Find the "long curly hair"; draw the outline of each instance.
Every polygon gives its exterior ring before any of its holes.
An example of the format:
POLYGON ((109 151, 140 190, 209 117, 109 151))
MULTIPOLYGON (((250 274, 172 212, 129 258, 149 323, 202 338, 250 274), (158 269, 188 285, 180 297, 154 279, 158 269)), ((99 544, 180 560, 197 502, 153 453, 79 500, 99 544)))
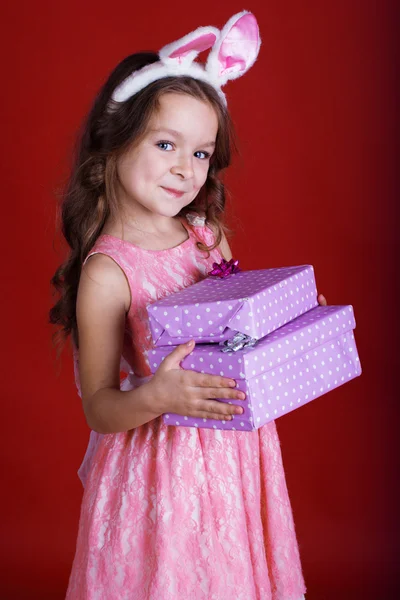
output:
POLYGON ((220 177, 222 170, 230 165, 232 150, 235 146, 234 131, 230 116, 214 88, 207 83, 188 77, 167 77, 154 82, 127 100, 121 103, 114 102, 111 97, 116 87, 133 72, 158 60, 158 54, 151 52, 133 54, 125 58, 112 72, 98 94, 78 136, 73 165, 62 199, 59 213, 62 233, 70 249, 68 257, 57 269, 50 282, 59 297, 49 313, 50 323, 59 326, 54 337, 55 345, 62 345, 71 333, 74 344, 78 347, 76 312, 77 291, 83 262, 99 237, 108 218, 118 218, 118 201, 116 193, 118 179, 117 170, 117 160, 145 134, 150 118, 158 108, 160 97, 167 93, 187 94, 211 105, 215 110, 218 120, 218 130, 215 150, 212 156, 206 182, 194 200, 180 211, 179 216, 184 216, 189 212, 205 215, 207 223, 215 230, 215 245, 208 247, 198 242, 200 250, 211 250, 221 243, 222 233, 226 228, 222 221, 225 204, 225 189, 220 177))

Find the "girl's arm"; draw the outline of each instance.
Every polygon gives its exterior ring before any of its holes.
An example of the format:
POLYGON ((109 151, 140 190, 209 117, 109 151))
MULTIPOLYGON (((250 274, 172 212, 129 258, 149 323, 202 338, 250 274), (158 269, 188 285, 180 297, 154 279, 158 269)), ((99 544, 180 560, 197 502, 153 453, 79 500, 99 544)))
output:
POLYGON ((232 253, 225 235, 222 231, 222 239, 219 246, 219 249, 221 253, 223 258, 228 261, 232 258, 232 253))
POLYGON ((130 430, 152 420, 166 412, 170 412, 200 418, 212 418, 230 420, 232 414, 242 414, 242 408, 212 399, 217 398, 244 400, 246 396, 235 388, 236 382, 225 377, 198 373, 180 368, 180 363, 193 349, 193 345, 181 344, 165 359, 151 380, 138 388, 130 391, 120 391, 120 359, 122 351, 126 316, 131 302, 129 285, 123 272, 111 258, 100 254, 92 256, 83 268, 77 297, 77 318, 79 337, 79 370, 84 413, 89 427, 100 433, 112 433, 130 430))
POLYGON ((83 407, 87 422, 90 428, 101 433, 108 433, 129 430, 153 419, 159 415, 147 386, 126 392, 120 391, 120 359, 122 351, 126 316, 130 305, 130 289, 124 274, 112 259, 102 254, 97 254, 90 258, 83 268, 79 285, 77 301, 77 319, 79 338, 79 369, 83 407))

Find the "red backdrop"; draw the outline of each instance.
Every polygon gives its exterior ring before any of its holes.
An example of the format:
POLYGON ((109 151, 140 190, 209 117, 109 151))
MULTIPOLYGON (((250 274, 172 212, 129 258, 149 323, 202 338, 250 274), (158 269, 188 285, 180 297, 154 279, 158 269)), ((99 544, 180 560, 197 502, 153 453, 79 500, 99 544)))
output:
MULTIPOLYGON (((359 0, 266 2, 250 0, 246 7, 258 16, 263 42, 258 62, 245 77, 226 87, 242 150, 226 180, 233 194, 228 209, 229 223, 236 233, 232 248, 245 269, 311 263, 315 268, 318 286, 332 304, 353 303, 357 322, 356 337, 364 375, 278 421, 284 459, 310 600, 394 599, 397 566, 395 438, 397 391, 394 377, 399 370, 395 258, 399 243, 395 210, 399 188, 395 170, 396 148, 399 137, 395 113, 396 2, 359 0)), ((76 474, 89 433, 73 384, 72 365, 68 351, 60 363, 55 361, 47 315, 51 302, 49 279, 63 258, 59 239, 54 232, 56 193, 64 180, 76 130, 95 93, 112 67, 125 55, 140 49, 156 49, 201 25, 222 26, 229 17, 243 8, 242 2, 150 3, 69 0, 65 3, 41 0, 8 5, 4 28, 2 115, 2 330, 2 440, 6 483, 1 498, 4 527, 2 557, 1 599, 63 599, 74 549, 82 490, 76 474)))

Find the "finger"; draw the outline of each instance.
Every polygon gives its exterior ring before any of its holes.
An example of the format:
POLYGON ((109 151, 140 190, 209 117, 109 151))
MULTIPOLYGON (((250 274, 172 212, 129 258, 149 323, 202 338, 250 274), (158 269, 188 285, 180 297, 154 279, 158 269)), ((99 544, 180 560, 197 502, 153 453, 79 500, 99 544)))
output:
POLYGON ((203 412, 196 415, 195 418, 204 419, 206 420, 213 419, 221 421, 232 421, 232 415, 226 415, 213 413, 203 412))
POLYGON ((180 368, 180 364, 184 358, 190 354, 193 351, 195 344, 193 340, 186 343, 178 345, 168 356, 166 356, 163 362, 164 368, 171 369, 180 368))
POLYGON ((240 413, 232 414, 228 414, 218 413, 206 411, 201 411, 200 413, 196 413, 193 418, 199 418, 209 420, 209 419, 213 419, 223 421, 230 421, 234 420, 234 417, 241 417, 240 413))
POLYGON ((191 371, 191 377, 192 375, 191 384, 194 387, 221 388, 228 387, 232 388, 236 386, 236 380, 224 377, 215 375, 203 374, 191 371))
POLYGON ((318 303, 322 306, 326 306, 327 304, 326 297, 325 299, 324 295, 320 294, 318 297, 318 303))
POLYGON ((195 389, 195 393, 197 397, 201 398, 205 398, 216 399, 220 398, 226 399, 245 400, 246 396, 245 393, 239 390, 228 388, 211 388, 201 387, 195 389))
POLYGON ((212 416, 219 415, 225 416, 230 415, 239 415, 243 413, 243 408, 239 406, 226 402, 211 400, 205 400, 199 401, 196 408, 196 412, 207 413, 212 416))

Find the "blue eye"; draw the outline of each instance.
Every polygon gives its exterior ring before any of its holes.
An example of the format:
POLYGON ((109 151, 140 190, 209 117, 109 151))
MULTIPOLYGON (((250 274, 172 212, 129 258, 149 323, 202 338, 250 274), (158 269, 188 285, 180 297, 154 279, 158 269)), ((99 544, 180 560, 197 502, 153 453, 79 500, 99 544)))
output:
POLYGON ((202 151, 197 151, 195 154, 196 158, 199 158, 203 160, 208 159, 210 157, 210 153, 202 151), (204 155, 202 156, 196 156, 198 155, 204 155))
POLYGON ((156 144, 160 149, 164 151, 168 151, 172 149, 172 144, 172 143, 165 141, 161 141, 156 144), (171 148, 167 148, 167 146, 170 146, 171 148))

